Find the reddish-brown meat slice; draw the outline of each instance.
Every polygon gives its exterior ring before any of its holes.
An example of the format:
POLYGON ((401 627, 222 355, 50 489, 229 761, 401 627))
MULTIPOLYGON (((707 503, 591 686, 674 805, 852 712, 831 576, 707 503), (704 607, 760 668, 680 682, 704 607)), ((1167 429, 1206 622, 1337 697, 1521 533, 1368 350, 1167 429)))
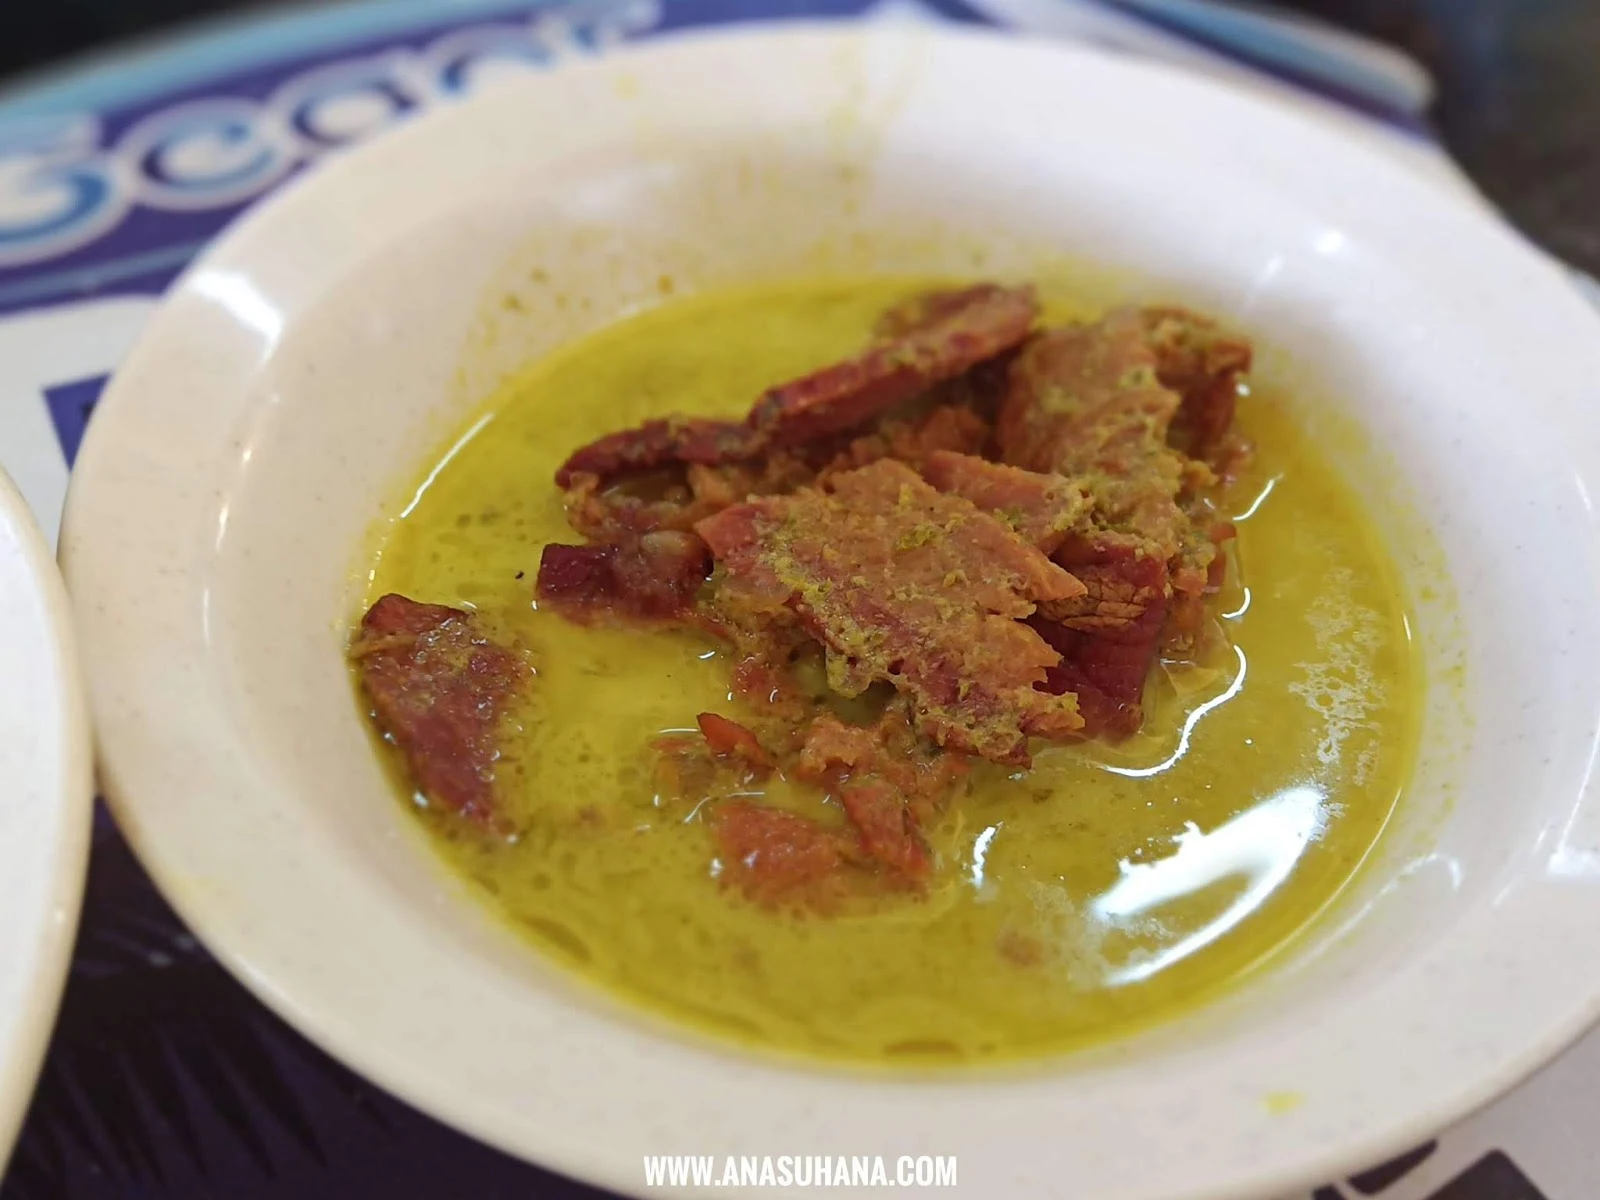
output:
POLYGON ((792 771, 797 778, 825 786, 836 793, 861 838, 863 852, 909 883, 924 880, 933 863, 920 834, 921 822, 931 818, 968 772, 965 757, 931 748, 918 739, 899 704, 895 704, 872 726, 850 725, 828 712, 813 720, 792 771))
POLYGON ((659 530, 691 531, 696 522, 750 496, 786 492, 814 478, 816 468, 795 455, 779 452, 756 462, 717 465, 689 464, 686 469, 670 467, 633 475, 608 483, 593 473, 574 472, 563 499, 570 526, 585 537, 598 542, 626 542, 659 530))
POLYGON ((363 617, 352 653, 356 657, 373 654, 392 645, 407 646, 416 638, 435 631, 453 619, 470 622, 471 613, 447 606, 422 603, 396 593, 388 593, 374 603, 363 617))
POLYGON ((668 797, 694 806, 745 792, 753 784, 770 776, 775 762, 751 730, 728 718, 709 712, 698 715, 699 736, 681 732, 668 733, 654 740, 657 797, 668 797))
POLYGON ((671 463, 715 464, 756 457, 764 448, 748 423, 675 416, 646 422, 638 427, 609 434, 579 449, 562 464, 555 476, 556 485, 566 489, 579 472, 603 478, 623 473, 647 470, 671 463))
POLYGON ((1089 534, 1070 537, 1057 551, 1056 560, 1069 568, 1086 587, 1083 595, 1041 605, 1043 614, 1072 628, 1087 633, 1118 633, 1143 622, 1153 608, 1163 611, 1168 593, 1166 565, 1144 553, 1136 541, 1111 534, 1089 534))
POLYGON ((720 758, 735 758, 760 771, 770 770, 773 765, 772 758, 763 747, 754 732, 731 719, 712 712, 703 712, 697 716, 697 723, 708 747, 714 755, 720 758))
POLYGON ((930 747, 917 736, 903 704, 896 703, 872 726, 849 725, 830 712, 818 716, 809 726, 793 771, 799 779, 836 788, 849 779, 882 778, 913 803, 920 816, 930 816, 967 775, 969 762, 964 756, 930 747))
POLYGON ((649 421, 636 428, 612 433, 574 452, 556 472, 556 485, 566 489, 582 474, 604 479, 620 474, 646 471, 676 463, 710 466, 747 461, 857 427, 892 408, 1020 344, 1029 333, 1039 310, 1032 289, 983 284, 959 291, 929 295, 894 323, 898 332, 852 358, 774 388, 759 398, 743 422, 677 416, 649 421))
POLYGON ((1044 687, 1050 691, 1076 694, 1086 736, 1125 737, 1137 731, 1142 722, 1141 699, 1145 683, 1156 659, 1168 604, 1167 569, 1163 561, 1143 555, 1135 545, 1103 535, 1097 540, 1073 538, 1057 553, 1088 589, 1082 597, 1047 605, 1031 623, 1062 658, 1050 671, 1044 687))
POLYGON ((873 431, 854 438, 830 460, 818 475, 819 481, 825 481, 833 475, 865 466, 884 458, 893 458, 918 470, 933 453, 951 451, 963 454, 980 454, 993 432, 988 422, 966 405, 936 406, 916 419, 886 419, 873 431))
POLYGON ((418 791, 432 803, 487 827, 495 827, 494 766, 497 759, 496 729, 504 708, 528 674, 516 652, 491 642, 480 633, 474 615, 459 609, 419 603, 394 593, 380 598, 365 615, 350 651, 377 724, 402 752, 418 791))
POLYGON ((1204 624, 1204 595, 1217 554, 1214 518, 1198 490, 1216 480, 1210 468, 1184 453, 1215 450, 1227 434, 1239 372, 1249 364, 1249 345, 1220 335, 1208 322, 1180 311, 1123 309, 1093 324, 1048 331, 1031 341, 1014 360, 997 425, 997 440, 1006 461, 1038 471, 1059 471, 1084 485, 1095 503, 1091 521, 1056 554, 1057 560, 1082 575, 1090 590, 1063 627, 1075 637, 1050 637, 1065 658, 1050 687, 1069 687, 1079 693, 1088 729, 1128 733, 1139 724, 1138 697, 1162 639, 1162 623, 1170 612, 1177 623, 1169 640, 1178 648, 1204 624))
POLYGON ((630 486, 606 486, 597 474, 575 472, 562 500, 569 524, 577 532, 597 543, 621 543, 634 541, 649 533, 660 531, 691 531, 695 522, 717 511, 722 505, 702 502, 683 481, 634 477, 628 481, 630 486))
POLYGON ((549 544, 542 553, 536 588, 538 598, 571 620, 587 623, 603 619, 670 624, 687 618, 694 608, 695 598, 711 567, 706 545, 693 533, 658 530, 630 543, 580 546, 549 544))
POLYGON ((1167 444, 1168 429, 1181 398, 1160 383, 1140 312, 1120 309, 1094 324, 1049 330, 1032 340, 1014 360, 997 425, 997 438, 1004 461, 1040 473, 1054 472, 1077 479, 1094 499, 1098 524, 1140 538, 1163 561, 1181 550, 1188 525, 1176 501, 1186 479, 1186 459, 1167 444))
POLYGON ((962 291, 924 296, 917 312, 896 323, 897 334, 856 357, 769 390, 756 404, 748 420, 774 446, 791 446, 851 428, 1020 344, 1030 332, 1039 310, 1032 288, 1007 288, 985 283, 962 291))
POLYGON ((1043 474, 963 454, 937 451, 929 455, 923 467, 924 478, 939 490, 964 497, 982 510, 997 515, 1022 537, 1047 554, 1053 553, 1088 514, 1093 504, 1080 485, 1057 474, 1043 474))
POLYGON ((787 669, 775 665, 759 654, 745 654, 734 666, 730 676, 732 694, 758 711, 763 711, 793 721, 803 718, 810 709, 810 704, 787 669))
POLYGON ((1224 333, 1212 320, 1181 308, 1158 307, 1142 310, 1146 336, 1155 356, 1159 382, 1182 397, 1181 407, 1171 427, 1171 442, 1190 456, 1217 465, 1230 454, 1230 437, 1241 377, 1251 367, 1252 347, 1248 341, 1224 333))
POLYGON ((904 338, 950 318, 959 316, 975 302, 987 300, 1007 290, 993 284, 981 284, 961 289, 935 290, 918 294, 884 312, 876 323, 875 332, 882 339, 904 338))
POLYGON ((1027 763, 1027 736, 1063 737, 1081 726, 1070 697, 1048 697, 1033 687, 1060 658, 1022 620, 1040 603, 1082 595, 1083 585, 1000 522, 959 497, 939 493, 903 464, 885 460, 833 478, 830 491, 808 488, 785 497, 767 497, 725 510, 696 526, 722 568, 712 604, 750 619, 772 619, 791 611, 826 648, 829 685, 844 695, 858 695, 877 680, 888 681, 913 701, 917 729, 942 746, 1010 763, 1027 763))
POLYGON ((722 880, 740 889, 755 902, 770 905, 815 902, 826 897, 827 886, 837 882, 838 871, 848 863, 848 842, 843 834, 797 814, 740 799, 717 804, 709 819, 722 863, 722 880))
POLYGON ((745 500, 754 495, 778 494, 789 491, 812 480, 816 472, 815 465, 798 455, 777 451, 764 456, 760 461, 714 466, 692 464, 687 471, 688 483, 696 503, 713 511, 745 500))
POLYGON ((859 836, 862 849, 868 856, 908 883, 921 883, 932 871, 932 861, 906 797, 886 780, 870 779, 845 783, 840 790, 839 800, 859 836))
MULTIPOLYGON (((903 720, 857 731, 864 740, 859 767, 804 756, 787 761, 785 773, 826 786, 837 798, 850 823, 850 830, 831 828, 790 812, 762 807, 751 813, 737 807, 739 794, 770 774, 776 762, 751 729, 709 711, 698 716, 702 738, 671 736, 658 740, 657 785, 676 799, 700 804, 712 800, 713 827, 725 856, 737 860, 729 878, 754 898, 769 903, 781 898, 802 901, 806 907, 821 908, 855 890, 875 885, 916 886, 925 879, 933 863, 920 837, 917 808, 931 797, 936 782, 956 778, 960 771, 939 769, 944 756, 922 748, 894 757, 885 738, 897 737, 908 745, 916 740, 903 720), (889 766, 899 783, 875 772, 881 766, 889 766), (849 878, 832 870, 849 865, 849 878), (806 764, 820 768, 820 774, 809 773, 806 764)), ((838 732, 848 728, 830 716, 812 724, 812 741, 840 747, 843 743, 821 726, 830 721, 838 732)))
POLYGON ((1212 557, 1203 572, 1181 570, 1173 573, 1174 586, 1165 626, 1162 633, 1162 651, 1164 656, 1195 661, 1202 656, 1205 640, 1204 635, 1209 614, 1209 600, 1221 590, 1225 581, 1227 559, 1221 552, 1223 546, 1237 535, 1234 527, 1230 522, 1218 521, 1209 529, 1209 541, 1212 557))
POLYGON ((858 766, 866 766, 866 773, 873 773, 885 756, 884 740, 879 728, 847 723, 831 713, 823 713, 814 720, 809 728, 797 765, 798 778, 817 783, 837 782, 837 774, 847 775, 858 766))

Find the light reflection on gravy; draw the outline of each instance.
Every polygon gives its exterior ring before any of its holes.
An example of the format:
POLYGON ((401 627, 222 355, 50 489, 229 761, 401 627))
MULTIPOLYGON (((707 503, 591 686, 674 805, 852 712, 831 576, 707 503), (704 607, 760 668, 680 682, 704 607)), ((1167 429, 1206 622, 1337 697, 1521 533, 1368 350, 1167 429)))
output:
POLYGON ((1108 973, 1107 984, 1120 985, 1144 979, 1201 949, 1232 929, 1263 904, 1289 877, 1308 845, 1322 832, 1328 816, 1326 797, 1316 786, 1304 785, 1287 788, 1206 834, 1191 822, 1172 839, 1177 849, 1169 857, 1148 863, 1120 862, 1120 880, 1091 903, 1091 913, 1111 926, 1150 916, 1174 900, 1190 897, 1231 878, 1244 880, 1248 885, 1219 916, 1156 953, 1138 958, 1108 973))

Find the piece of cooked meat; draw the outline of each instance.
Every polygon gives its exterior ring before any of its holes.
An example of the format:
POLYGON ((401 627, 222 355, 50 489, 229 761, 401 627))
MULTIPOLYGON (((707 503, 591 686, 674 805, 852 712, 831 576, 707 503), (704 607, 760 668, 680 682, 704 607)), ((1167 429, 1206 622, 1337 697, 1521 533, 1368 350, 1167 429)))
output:
POLYGON ((1211 523, 1208 534, 1212 547, 1212 557, 1198 589, 1187 571, 1173 572, 1174 585, 1162 637, 1161 651, 1164 657, 1180 660, 1199 661, 1205 650, 1207 627, 1212 618, 1210 599, 1222 590, 1227 572, 1227 559, 1221 550, 1226 543, 1236 537, 1236 530, 1230 522, 1218 520, 1211 523))
POLYGON ((380 598, 364 616, 350 651, 377 724, 401 751, 418 791, 432 803, 492 829, 498 822, 494 793, 494 765, 498 757, 496 730, 504 709, 530 674, 524 661, 513 651, 484 637, 473 614, 450 607, 420 603, 394 593, 380 598))
POLYGON ((697 716, 698 735, 677 731, 659 737, 652 743, 655 754, 654 770, 658 801, 663 795, 686 805, 691 813, 704 804, 742 795, 769 777, 778 764, 752 729, 730 718, 705 711, 697 716))
MULTIPOLYGON (((1142 717, 1141 698, 1146 678, 1159 652, 1169 614, 1188 595, 1172 590, 1169 564, 1144 552, 1138 539, 1098 530, 1086 519, 1093 504, 1076 484, 1059 475, 1046 475, 962 456, 947 455, 931 458, 924 475, 936 486, 965 496, 982 508, 1003 514, 1015 529, 1048 552, 1086 586, 1084 595, 1043 604, 1029 623, 1063 658, 1049 670, 1044 688, 1050 692, 1076 694, 1086 736, 1124 737, 1138 730, 1142 717)), ((1204 619, 1203 596, 1197 593, 1184 611, 1186 623, 1204 619)), ((1191 631, 1167 630, 1167 639, 1176 642, 1191 631)))
POLYGON ((929 455, 923 467, 924 478, 938 490, 961 496, 1005 521, 1017 533, 1045 553, 1051 555, 1088 516, 1093 503, 1080 485, 1056 473, 1044 474, 967 455, 940 450, 929 455))
POLYGON ((1028 336, 1039 310, 1032 288, 1007 288, 988 283, 952 292, 931 294, 916 301, 916 311, 896 324, 894 334, 856 357, 769 390, 755 405, 748 420, 774 447, 791 446, 862 425, 869 419, 1020 344, 1028 336))
POLYGON ((1083 585, 996 519, 960 497, 940 493, 901 463, 886 460, 832 478, 828 491, 809 487, 785 497, 763 497, 725 510, 696 526, 718 562, 711 605, 751 621, 795 619, 826 648, 829 684, 844 696, 858 695, 875 681, 887 681, 912 700, 917 728, 941 746, 1009 763, 1027 763, 1027 736, 1063 738, 1082 727, 1071 698, 1034 690, 1060 658, 1023 621, 1039 604, 1083 595, 1083 585))
POLYGON ((1239 449, 1231 428, 1238 399, 1240 377, 1250 369, 1253 353, 1250 342, 1222 331, 1213 320, 1179 307, 1150 307, 1141 311, 1147 339, 1156 358, 1156 370, 1161 383, 1181 396, 1181 407, 1171 426, 1169 441, 1189 456, 1219 467, 1239 449))
POLYGON ((863 852, 908 883, 919 883, 931 872, 932 860, 920 831, 968 774, 967 758, 926 745, 916 734, 901 704, 894 704, 871 726, 850 724, 827 712, 812 721, 792 771, 796 778, 826 787, 835 794, 860 836, 863 852))
POLYGON ((932 747, 917 735, 906 704, 891 703, 877 721, 869 725, 852 724, 827 711, 820 714, 808 725, 793 771, 795 778, 833 788, 851 779, 881 778, 889 782, 912 803, 921 818, 930 817, 968 774, 968 761, 965 756, 932 747))
POLYGON ((717 758, 738 760, 757 772, 770 771, 774 765, 772 758, 753 731, 732 719, 713 712, 701 712, 697 718, 697 723, 709 751, 717 758))
POLYGON ((726 884, 739 888, 750 900, 770 906, 825 907, 838 895, 843 869, 852 861, 849 835, 796 813, 737 798, 717 804, 710 812, 709 821, 722 864, 721 878, 726 884))
POLYGON ((888 870, 892 876, 912 885, 926 880, 933 870, 933 860, 921 834, 920 827, 906 796, 885 780, 877 778, 847 781, 839 790, 839 802, 857 832, 863 852, 888 870))
POLYGON ((1030 623, 1062 658, 1049 672, 1045 687, 1051 691, 1076 694, 1086 736, 1126 737, 1139 730, 1143 715, 1141 702, 1144 686, 1157 656, 1169 605, 1166 565, 1111 534, 1094 538, 1073 538, 1057 552, 1088 590, 1081 596, 1044 606, 1030 623))
POLYGON ((676 463, 710 466, 747 461, 859 427, 880 414, 1020 344, 1029 333, 1039 310, 1032 289, 984 284, 954 292, 933 294, 918 301, 917 315, 899 320, 894 333, 875 342, 860 354, 769 390, 757 400, 744 422, 678 417, 651 420, 636 428, 612 433, 574 452, 556 472, 556 484, 565 489, 580 475, 591 475, 602 481, 620 474, 645 471, 676 463))
POLYGON ((644 471, 674 463, 696 463, 709 465, 755 458, 768 448, 746 422, 673 416, 648 421, 637 427, 608 434, 574 452, 558 469, 555 478, 558 487, 567 488, 577 474, 590 474, 602 479, 623 473, 644 471))
POLYGON ((758 902, 822 910, 850 896, 921 887, 932 869, 932 858, 922 840, 918 812, 931 813, 965 774, 965 760, 922 745, 902 716, 888 714, 874 727, 847 726, 829 713, 813 720, 808 731, 768 719, 762 723, 786 749, 775 753, 748 725, 709 711, 698 715, 699 737, 677 733, 657 739, 656 783, 661 792, 700 811, 703 806, 724 859, 725 878, 758 902), (833 826, 790 811, 748 803, 774 771, 821 787, 835 799, 848 824, 833 826))
POLYGON ((600 543, 629 543, 649 533, 661 531, 691 532, 695 522, 717 511, 722 505, 703 501, 684 480, 637 478, 628 481, 629 486, 605 484, 598 475, 586 472, 574 473, 562 499, 569 525, 589 540, 600 543))
POLYGON ((791 490, 815 477, 815 465, 796 455, 777 451, 756 461, 713 465, 692 463, 684 467, 659 468, 607 482, 595 474, 581 471, 571 474, 563 499, 569 525, 584 536, 596 542, 626 542, 660 530, 691 531, 696 522, 751 495, 772 494, 791 490))
POLYGON ((1178 653, 1192 653, 1204 621, 1204 596, 1217 585, 1218 544, 1230 534, 1201 493, 1216 477, 1195 455, 1234 455, 1230 429, 1240 374, 1250 364, 1249 344, 1222 334, 1212 323, 1181 309, 1115 310, 1097 322, 1046 331, 1033 339, 1013 360, 995 433, 1004 460, 1036 472, 1070 475, 1093 499, 1092 513, 1056 551, 1055 559, 1082 577, 1090 592, 1078 600, 1042 607, 1042 615, 1062 628, 1059 637, 1044 623, 1035 623, 1064 657, 1049 685, 1079 694, 1088 731, 1121 736, 1138 729, 1142 686, 1164 641, 1178 653))
POLYGON ((697 535, 689 532, 664 530, 648 533, 632 542, 579 546, 549 543, 542 552, 536 587, 537 598, 571 620, 583 623, 610 620, 650 624, 672 624, 686 620, 694 610, 696 597, 712 565, 707 547, 697 535))
MULTIPOLYGON (((747 652, 739 657, 730 674, 730 694, 757 711, 768 713, 793 722, 802 719, 812 708, 811 701, 799 687, 787 665, 792 649, 784 647, 778 655, 784 662, 780 665, 772 663, 773 649, 770 641, 759 648, 760 652, 747 652)), ((708 621, 705 628, 727 638, 729 632, 708 621)))
POLYGON ((1003 461, 1042 474, 1056 473, 1076 479, 1094 499, 1096 521, 1101 527, 1139 538, 1151 554, 1165 561, 1182 549, 1187 523, 1177 501, 1186 479, 1186 459, 1166 441, 1169 427, 1181 397, 1160 383, 1140 311, 1124 308, 1093 324, 1050 329, 1033 339, 1014 359, 997 425, 997 438, 1003 461))
POLYGON ((914 419, 886 418, 870 431, 853 438, 832 457, 817 475, 822 481, 834 474, 866 466, 883 458, 893 458, 919 470, 932 454, 944 451, 976 455, 985 447, 992 433, 990 424, 969 405, 937 405, 914 419))
POLYGON ((764 456, 758 461, 710 466, 694 464, 687 469, 687 481, 696 505, 715 511, 754 495, 781 494, 811 481, 816 475, 815 463, 800 455, 777 451, 764 456))

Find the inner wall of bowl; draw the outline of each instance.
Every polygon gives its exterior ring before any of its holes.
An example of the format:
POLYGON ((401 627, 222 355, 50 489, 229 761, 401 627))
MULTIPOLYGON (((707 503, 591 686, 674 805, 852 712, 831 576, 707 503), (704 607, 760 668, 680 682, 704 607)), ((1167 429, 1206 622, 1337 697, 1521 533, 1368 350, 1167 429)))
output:
MULTIPOLYGON (((375 762, 341 653, 375 542, 414 484, 498 381, 550 348, 660 298, 663 276, 681 290, 785 276, 882 271, 1025 277, 1088 271, 1104 294, 1185 300, 1234 320, 1269 347, 1264 370, 1292 376, 1310 422, 1355 422, 1370 449, 1335 446, 1395 539, 1432 678, 1417 782, 1384 852, 1333 917, 1282 966, 1200 1020, 1256 1023, 1293 992, 1311 1006, 1372 981, 1496 887, 1496 880, 1533 853, 1540 830, 1560 817, 1536 804, 1574 764, 1528 758, 1534 734, 1546 736, 1562 690, 1582 685, 1560 648, 1583 613, 1577 591, 1523 589, 1498 563, 1558 581, 1562 543, 1579 535, 1570 485, 1541 467, 1542 449, 1484 383, 1511 370, 1485 343, 1481 362, 1437 351, 1460 340, 1450 327, 1459 298, 1425 294, 1358 238, 1239 183, 1222 183, 1228 202, 1194 206, 1169 185, 1171 166, 1128 150, 1105 172, 1058 153, 1042 164, 1022 144, 974 141, 959 148, 908 139, 864 153, 822 133, 762 144, 732 142, 591 152, 505 186, 415 230, 391 251, 362 265, 288 331, 265 369, 244 440, 253 453, 224 489, 232 518, 212 564, 213 598, 227 636, 234 699, 265 744, 283 796, 419 916, 519 977, 566 988, 435 864, 375 762)), ((605 1003, 569 989, 575 1003, 605 1003)))

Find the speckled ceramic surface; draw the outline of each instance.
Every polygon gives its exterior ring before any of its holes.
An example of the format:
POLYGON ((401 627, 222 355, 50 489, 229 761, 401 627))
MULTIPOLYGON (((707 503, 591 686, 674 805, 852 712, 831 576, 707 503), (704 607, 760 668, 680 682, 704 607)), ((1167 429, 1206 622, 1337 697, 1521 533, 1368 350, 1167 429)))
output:
POLYGON ((87 708, 81 688, 65 593, 43 536, 10 478, 0 471, 0 1169, 7 1158, 50 1035, 76 927, 86 865, 92 794, 92 777, 87 708))
POLYGON ((374 143, 259 209, 184 277, 112 384, 79 455, 62 543, 86 652, 106 786, 128 835, 184 917, 256 992, 314 1039, 416 1104, 502 1147, 621 1191, 639 1193, 641 1154, 956 1153, 969 1194, 1109 1200, 1235 1200, 1281 1192, 1404 1148, 1508 1086, 1575 1036, 1600 1009, 1600 961, 1574 951, 1600 922, 1600 809, 1591 786, 1599 698, 1594 515, 1600 323, 1548 265, 1488 218, 1338 132, 1158 68, 976 34, 793 31, 687 39, 506 87, 374 143), (1026 272, 1053 253, 1114 263, 1129 290, 1179 294, 1233 317, 1269 345, 1268 368, 1310 379, 1305 420, 1363 428, 1369 450, 1346 454, 1401 550, 1433 679, 1416 798, 1354 895, 1294 955, 1210 1011, 1113 1049, 1015 1074, 917 1082, 784 1067, 700 1044, 600 998, 539 961, 436 867, 381 778, 351 698, 341 654, 364 544, 416 469, 506 370, 648 298, 663 272, 692 285, 828 266, 1026 272))

